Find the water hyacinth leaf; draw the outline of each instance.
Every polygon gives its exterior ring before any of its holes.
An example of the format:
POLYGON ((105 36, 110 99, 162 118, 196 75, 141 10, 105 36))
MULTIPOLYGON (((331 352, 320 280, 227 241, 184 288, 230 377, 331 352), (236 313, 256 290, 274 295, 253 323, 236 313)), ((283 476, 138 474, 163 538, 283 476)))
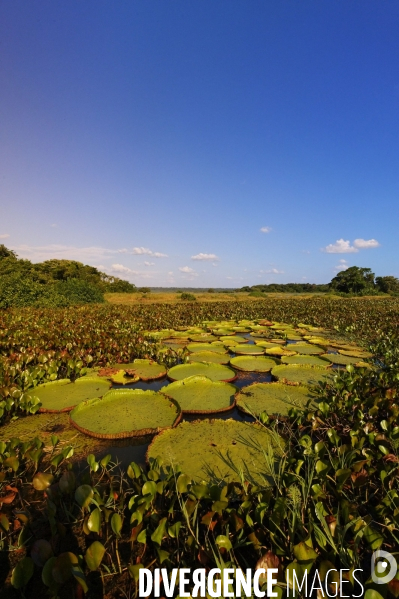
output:
POLYGON ((266 467, 263 460, 263 452, 267 448, 279 459, 284 446, 283 440, 273 435, 264 427, 255 423, 241 422, 230 420, 205 420, 193 422, 182 422, 178 427, 162 433, 154 438, 147 452, 147 459, 160 455, 164 456, 165 464, 179 464, 182 472, 188 476, 194 481, 201 481, 213 478, 228 481, 241 481, 241 475, 247 480, 267 484, 267 478, 266 467))
POLYGON ((317 385, 319 382, 326 381, 332 377, 332 372, 327 368, 323 368, 318 366, 304 365, 278 365, 272 369, 272 375, 280 381, 299 384, 307 386, 317 385))
POLYGON ((54 591, 58 588, 58 583, 54 579, 52 573, 56 558, 51 556, 45 564, 42 571, 42 580, 45 585, 54 591))
POLYGON ((94 496, 94 491, 92 487, 85 484, 78 487, 75 492, 75 499, 81 508, 87 508, 91 503, 94 496))
POLYGON ((302 409, 312 396, 311 391, 306 387, 285 385, 281 383, 271 382, 273 383, 255 383, 241 389, 236 396, 236 402, 238 409, 258 417, 264 410, 269 414, 287 414, 292 407, 302 409))
POLYGON ((374 529, 368 524, 363 530, 363 536, 370 547, 374 551, 380 548, 380 547, 384 541, 384 539, 380 533, 374 529))
POLYGON ((170 397, 177 401, 183 412, 194 413, 220 412, 228 410, 234 407, 235 401, 234 397, 237 389, 234 385, 219 381, 213 381, 205 376, 192 376, 179 381, 174 382, 166 388, 165 393, 170 397))
POLYGON ((49 473, 45 473, 39 472, 34 475, 32 482, 34 488, 39 491, 45 491, 52 483, 54 479, 53 475, 49 473))
POLYGON ((11 581, 12 586, 17 589, 21 589, 24 588, 31 578, 34 572, 34 564, 33 560, 29 557, 24 557, 19 561, 15 567, 12 572, 11 581))
POLYGON ((187 492, 188 488, 188 486, 191 482, 191 481, 190 477, 185 474, 180 474, 178 480, 177 478, 176 486, 177 490, 179 493, 183 493, 187 492))
POLYGON ((129 573, 132 579, 134 579, 136 583, 139 581, 139 574, 141 569, 145 566, 141 563, 138 564, 132 565, 131 563, 128 567, 128 569, 129 573))
POLYGON ((103 457, 100 461, 100 464, 102 468, 106 468, 106 467, 110 461, 112 457, 112 455, 111 454, 107 454, 107 455, 103 457))
POLYGON ((76 407, 70 414, 71 423, 79 430, 93 437, 110 439, 136 437, 156 433, 166 428, 174 426, 179 420, 181 416, 181 410, 174 400, 168 399, 164 394, 155 391, 136 389, 119 389, 110 391, 101 399, 88 401, 76 407))
POLYGON ((179 521, 168 527, 168 535, 172 538, 178 538, 180 529, 182 524, 183 523, 179 521))
POLYGON ((95 508, 90 514, 87 521, 87 527, 90 532, 92 532, 99 533, 101 529, 101 512, 99 508, 95 508))
POLYGON ((116 536, 119 538, 122 529, 123 521, 119 513, 115 513, 112 515, 111 522, 111 527, 116 536))
POLYGON ((38 385, 34 391, 42 405, 39 409, 39 412, 47 412, 52 413, 69 411, 77 405, 89 399, 103 396, 109 390, 111 383, 104 379, 99 378, 81 377, 73 383, 68 379, 63 379, 38 385))
POLYGON ((141 475, 141 469, 138 464, 134 463, 136 462, 131 462, 129 466, 128 467, 127 472, 128 476, 132 479, 139 478, 141 475))
POLYGON ((99 464, 95 459, 95 458, 94 454, 89 454, 87 457, 87 462, 90 467, 90 470, 93 472, 97 472, 97 471, 99 468, 99 464))
POLYGON ((231 368, 217 364, 211 363, 205 363, 195 362, 197 363, 186 364, 182 364, 172 367, 168 372, 168 377, 173 381, 182 380, 189 377, 198 375, 207 377, 212 381, 218 381, 231 382, 236 378, 236 374, 231 368))
POLYGON ((71 552, 64 552, 55 558, 52 569, 52 576, 55 582, 59 584, 64 584, 73 574, 73 568, 78 566, 78 559, 76 555, 71 552))
POLYGON ((38 539, 33 545, 31 551, 31 557, 34 563, 39 567, 43 567, 48 560, 53 556, 53 552, 52 548, 50 544, 47 540, 43 539, 38 539))
POLYGON ((223 535, 218 535, 216 539, 216 543, 220 549, 221 548, 228 550, 228 551, 232 549, 232 545, 230 540, 227 536, 223 535))
POLYGON ((66 494, 71 493, 75 490, 76 480, 76 478, 74 472, 70 470, 64 472, 59 481, 59 487, 62 493, 66 494))
POLYGON ((157 491, 157 486, 155 482, 153 481, 148 481, 143 485, 142 489, 142 493, 144 496, 147 495, 155 496, 155 495, 157 491))
POLYGON ((238 356, 230 359, 230 365, 236 369, 241 371, 254 372, 268 372, 277 365, 277 361, 272 358, 260 356, 238 356))
POLYGON ((166 530, 167 518, 165 517, 160 520, 160 521, 158 526, 152 534, 151 536, 151 540, 155 543, 159 545, 161 545, 162 540, 166 533, 166 530))
POLYGON ((4 460, 3 465, 7 468, 11 468, 15 473, 18 470, 20 463, 17 457, 13 456, 10 456, 4 460))

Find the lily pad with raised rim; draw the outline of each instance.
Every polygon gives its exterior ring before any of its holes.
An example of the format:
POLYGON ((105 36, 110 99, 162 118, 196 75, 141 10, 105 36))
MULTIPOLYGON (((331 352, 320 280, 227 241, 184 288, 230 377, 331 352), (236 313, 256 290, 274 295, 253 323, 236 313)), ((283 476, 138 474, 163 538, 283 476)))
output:
POLYGON ((308 387, 287 385, 277 382, 270 383, 255 383, 245 387, 236 394, 236 405, 242 411, 258 417, 264 410, 269 414, 276 414, 287 415, 290 408, 303 408, 306 404, 308 400, 312 398, 312 394, 308 387))
POLYGON ((236 369, 241 371, 254 372, 268 372, 277 365, 277 361, 269 357, 261 356, 237 356, 230 359, 230 365, 236 369))
POLYGON ((341 354, 346 356, 360 358, 365 359, 373 357, 373 353, 363 350, 344 350, 340 349, 337 351, 341 354))
POLYGON ((247 345, 239 344, 235 346, 230 346, 230 351, 233 352, 238 355, 248 355, 252 356, 263 355, 265 352, 264 348, 263 348, 258 345, 247 345))
POLYGON ((277 461, 284 451, 284 441, 259 424, 217 419, 219 420, 204 420, 193 422, 183 422, 177 427, 169 431, 164 431, 153 440, 147 452, 147 460, 161 456, 166 464, 179 465, 182 472, 196 482, 205 481, 241 482, 241 478, 254 484, 268 484, 270 475, 264 457, 264 451, 271 447, 277 461))
POLYGON ((352 357, 339 354, 327 353, 329 354, 322 354, 321 358, 322 357, 326 360, 333 364, 342 365, 344 365, 355 364, 359 362, 359 358, 352 357))
POLYGON ((248 343, 249 339, 246 338, 238 335, 233 335, 235 336, 223 336, 219 337, 220 341, 224 342, 227 345, 232 342, 239 344, 243 344, 248 343))
POLYGON ((92 399, 77 406, 70 414, 70 420, 72 425, 82 432, 93 437, 111 439, 134 437, 157 433, 176 424, 181 419, 181 410, 176 402, 159 392, 137 389, 119 389, 110 391, 101 399, 92 399))
POLYGON ((126 371, 128 375, 137 377, 138 376, 141 380, 146 381, 155 380, 164 377, 166 374, 166 367, 152 360, 146 359, 135 359, 132 363, 126 364, 117 364, 112 367, 122 369, 126 371))
POLYGON ((207 351, 211 351, 219 353, 227 353, 227 351, 223 344, 218 344, 218 345, 211 343, 213 344, 207 343, 191 343, 187 345, 187 349, 191 352, 207 351))
POLYGON ((325 348, 322 348, 311 344, 305 343, 293 343, 288 346, 290 350, 291 350, 303 355, 315 355, 325 353, 325 348))
POLYGON ((195 352, 190 354, 188 358, 189 362, 206 362, 219 364, 226 365, 229 363, 230 357, 226 352, 226 354, 218 353, 210 351, 206 351, 202 352, 195 352))
POLYGON ((231 384, 219 381, 213 381, 207 377, 203 376, 192 376, 182 380, 176 381, 167 386, 165 393, 179 404, 183 412, 204 414, 211 413, 224 412, 233 408, 235 404, 235 394, 238 388, 231 384))
POLYGON ((219 364, 211 363, 193 362, 195 363, 182 364, 172 367, 168 372, 168 376, 172 381, 181 380, 189 377, 198 375, 207 377, 214 381, 219 381, 232 382, 236 377, 235 373, 231 368, 219 364))
POLYGON ((69 411, 80 403, 92 398, 96 398, 102 396, 110 389, 111 385, 109 381, 99 377, 92 377, 86 376, 80 378, 73 382, 68 379, 62 379, 42 384, 31 390, 30 394, 38 397, 42 404, 39 411, 52 413, 69 411))
POLYGON ((280 361, 285 364, 299 364, 299 365, 303 364, 314 365, 324 367, 328 367, 330 363, 318 356, 310 355, 305 355, 297 354, 293 356, 283 356, 280 361))
POLYGON ((325 381, 332 376, 332 370, 324 367, 307 365, 289 365, 281 364, 272 369, 272 375, 280 381, 289 383, 290 384, 299 384, 307 386, 315 386, 320 382, 325 381))

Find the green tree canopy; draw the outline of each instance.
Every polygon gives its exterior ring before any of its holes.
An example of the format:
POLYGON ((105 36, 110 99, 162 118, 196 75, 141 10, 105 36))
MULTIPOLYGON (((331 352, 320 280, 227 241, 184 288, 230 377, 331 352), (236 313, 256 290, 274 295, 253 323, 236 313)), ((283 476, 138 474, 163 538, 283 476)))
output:
POLYGON ((370 268, 364 268, 353 266, 340 272, 333 278, 330 284, 331 289, 345 293, 359 293, 374 290, 374 274, 370 268))

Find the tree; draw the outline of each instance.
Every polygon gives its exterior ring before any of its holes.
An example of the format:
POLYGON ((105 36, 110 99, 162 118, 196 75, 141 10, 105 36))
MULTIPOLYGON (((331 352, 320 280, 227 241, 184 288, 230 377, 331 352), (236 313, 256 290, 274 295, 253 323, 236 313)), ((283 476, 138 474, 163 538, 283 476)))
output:
POLYGON ((4 244, 0 244, 0 259, 4 258, 8 258, 17 259, 17 257, 16 253, 12 250, 8 249, 4 244))
POLYGON ((376 277, 376 284, 379 290, 384 293, 399 293, 399 279, 393 276, 386 276, 382 277, 376 277))
POLYGON ((370 268, 364 268, 353 266, 340 272, 330 281, 330 289, 345 293, 363 293, 367 291, 373 291, 375 287, 374 282, 374 274, 370 268))

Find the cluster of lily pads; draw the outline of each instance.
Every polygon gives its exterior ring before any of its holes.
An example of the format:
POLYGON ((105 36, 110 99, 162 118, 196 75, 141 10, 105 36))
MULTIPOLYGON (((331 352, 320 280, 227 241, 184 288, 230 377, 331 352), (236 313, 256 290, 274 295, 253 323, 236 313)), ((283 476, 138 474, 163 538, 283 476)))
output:
POLYGON ((114 364, 88 371, 87 375, 74 381, 63 379, 38 385, 33 392, 40 404, 39 412, 68 411, 71 424, 84 434, 103 439, 139 437, 161 433, 152 441, 147 457, 168 456, 169 464, 177 463, 190 475, 201 479, 210 463, 217 468, 220 478, 232 479, 241 468, 254 480, 258 477, 255 454, 270 443, 264 429, 259 430, 254 423, 217 421, 181 422, 184 413, 216 416, 235 407, 257 419, 263 414, 286 416, 291 409, 301 410, 314 396, 314 387, 321 382, 331 380, 334 373, 333 365, 351 364, 368 367, 364 360, 372 355, 355 344, 337 338, 329 331, 303 323, 296 325, 259 319, 235 321, 205 321, 201 327, 181 327, 177 330, 144 331, 143 336, 152 341, 157 340, 170 349, 179 349, 184 361, 170 368, 149 359, 137 359, 130 363, 114 364), (267 375, 269 380, 255 382, 240 389, 232 383, 244 373, 267 375), (148 382, 164 379, 164 386, 158 391, 134 388, 138 381, 148 382))

